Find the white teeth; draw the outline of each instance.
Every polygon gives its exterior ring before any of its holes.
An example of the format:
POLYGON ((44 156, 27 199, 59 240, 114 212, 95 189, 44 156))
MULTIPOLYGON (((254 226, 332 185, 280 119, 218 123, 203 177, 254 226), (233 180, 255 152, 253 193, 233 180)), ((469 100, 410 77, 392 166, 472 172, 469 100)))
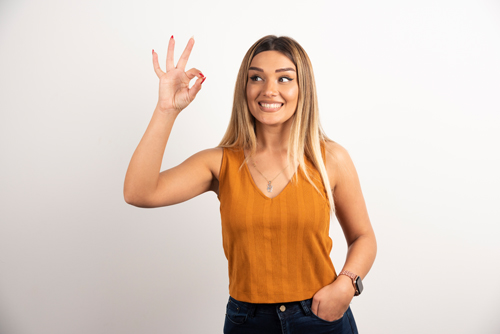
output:
POLYGON ((280 107, 283 105, 280 103, 270 104, 264 103, 260 103, 262 107, 266 108, 275 109, 280 107))

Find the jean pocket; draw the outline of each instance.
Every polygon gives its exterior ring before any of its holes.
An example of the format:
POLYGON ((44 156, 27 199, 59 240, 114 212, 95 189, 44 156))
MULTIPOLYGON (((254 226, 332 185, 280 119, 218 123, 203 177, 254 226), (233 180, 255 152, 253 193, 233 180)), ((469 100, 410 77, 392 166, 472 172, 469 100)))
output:
POLYGON ((244 324, 247 319, 247 317, 248 311, 243 307, 236 302, 234 300, 230 299, 227 304, 226 309, 226 318, 234 324, 239 325, 244 324))
POLYGON ((346 315, 346 313, 345 313, 338 319, 331 321, 326 320, 322 318, 321 318, 315 314, 315 313, 311 311, 311 314, 317 319, 323 322, 331 324, 336 324, 342 322, 344 318, 346 315))

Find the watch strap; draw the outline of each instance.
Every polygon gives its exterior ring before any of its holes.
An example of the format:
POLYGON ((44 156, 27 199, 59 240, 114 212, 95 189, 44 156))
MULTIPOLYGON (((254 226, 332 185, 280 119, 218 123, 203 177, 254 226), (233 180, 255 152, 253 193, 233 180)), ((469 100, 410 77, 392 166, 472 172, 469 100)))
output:
POLYGON ((342 270, 339 274, 339 276, 342 275, 344 275, 350 278, 352 282, 353 286, 355 290, 355 296, 359 295, 360 293, 357 286, 356 281, 359 276, 351 272, 346 270, 342 270))

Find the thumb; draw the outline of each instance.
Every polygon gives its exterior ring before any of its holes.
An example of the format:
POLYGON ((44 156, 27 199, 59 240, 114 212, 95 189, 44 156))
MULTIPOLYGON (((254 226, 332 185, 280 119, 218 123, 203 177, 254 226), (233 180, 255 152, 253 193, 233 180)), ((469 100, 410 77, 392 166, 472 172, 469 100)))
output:
POLYGON ((195 83, 189 90, 189 96, 191 101, 194 100, 194 99, 200 90, 201 90, 203 82, 206 80, 206 77, 202 77, 204 78, 198 78, 195 83))
POLYGON ((319 302, 313 298, 311 306, 311 311, 315 314, 317 315, 318 313, 319 306, 319 302))

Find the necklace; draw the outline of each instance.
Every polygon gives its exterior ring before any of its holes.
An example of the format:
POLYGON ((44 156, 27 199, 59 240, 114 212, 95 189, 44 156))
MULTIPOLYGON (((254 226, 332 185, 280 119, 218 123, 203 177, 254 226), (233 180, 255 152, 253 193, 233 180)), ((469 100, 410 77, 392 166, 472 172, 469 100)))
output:
POLYGON ((272 182, 273 181, 285 170, 287 169, 289 165, 288 165, 275 176, 272 180, 268 180, 257 168, 255 163, 252 159, 252 164, 253 166, 266 181, 268 182, 267 189, 268 192, 272 192, 273 189, 272 182))

